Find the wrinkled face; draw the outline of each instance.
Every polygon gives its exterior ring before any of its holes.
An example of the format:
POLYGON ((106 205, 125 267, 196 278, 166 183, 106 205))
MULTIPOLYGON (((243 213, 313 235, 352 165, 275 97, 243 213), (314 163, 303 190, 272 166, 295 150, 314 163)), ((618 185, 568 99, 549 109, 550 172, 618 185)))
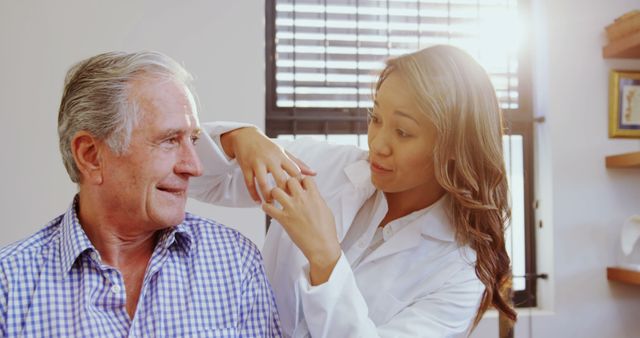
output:
POLYGON ((430 191, 440 188, 435 179, 433 164, 433 149, 436 139, 435 127, 424 114, 420 113, 417 103, 410 93, 409 87, 397 71, 392 71, 383 82, 376 93, 374 108, 370 115, 368 130, 369 159, 372 176, 371 180, 375 187, 386 193, 396 193, 421 190, 430 191))
POLYGON ((141 77, 132 83, 131 98, 139 104, 140 120, 133 130, 129 148, 124 154, 119 156, 108 150, 104 152, 105 161, 104 182, 105 199, 112 213, 113 220, 121 224, 130 224, 140 230, 156 230, 176 225, 183 221, 187 196, 188 181, 190 177, 200 175, 203 170, 195 152, 194 145, 200 132, 193 97, 184 85, 170 80, 151 77, 141 77))

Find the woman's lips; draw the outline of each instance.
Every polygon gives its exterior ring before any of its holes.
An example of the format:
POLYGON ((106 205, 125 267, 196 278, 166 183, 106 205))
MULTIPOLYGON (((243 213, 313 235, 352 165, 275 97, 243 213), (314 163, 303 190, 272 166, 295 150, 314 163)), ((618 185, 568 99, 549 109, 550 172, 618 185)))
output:
POLYGON ((378 173, 387 174, 392 172, 392 170, 384 167, 377 163, 372 161, 371 163, 370 161, 370 166, 372 171, 378 173))

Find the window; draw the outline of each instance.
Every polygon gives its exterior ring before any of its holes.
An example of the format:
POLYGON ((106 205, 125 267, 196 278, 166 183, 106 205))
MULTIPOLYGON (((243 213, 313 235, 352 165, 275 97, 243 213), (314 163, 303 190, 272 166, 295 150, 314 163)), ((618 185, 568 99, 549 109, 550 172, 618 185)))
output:
POLYGON ((372 106, 372 88, 386 59, 436 44, 450 44, 464 49, 478 60, 489 73, 502 107, 508 131, 503 140, 506 164, 512 197, 512 223, 507 232, 507 245, 513 263, 514 302, 519 306, 536 306, 535 262, 532 200, 533 116, 531 104, 530 65, 527 55, 517 48, 520 35, 519 18, 525 17, 526 1, 519 0, 266 0, 266 131, 270 137, 291 138, 302 135, 322 138, 333 142, 354 144, 366 148, 366 110, 372 106))

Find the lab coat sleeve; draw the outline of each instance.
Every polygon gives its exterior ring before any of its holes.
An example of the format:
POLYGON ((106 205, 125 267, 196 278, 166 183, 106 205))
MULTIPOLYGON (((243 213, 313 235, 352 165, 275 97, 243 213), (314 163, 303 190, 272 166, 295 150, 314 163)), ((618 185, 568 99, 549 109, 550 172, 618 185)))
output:
POLYGON ((214 122, 202 124, 203 132, 196 146, 196 151, 203 167, 202 176, 190 178, 188 192, 189 196, 201 201, 224 206, 239 207, 255 207, 260 206, 251 197, 245 185, 243 175, 236 161, 227 157, 219 144, 220 135, 226 132, 243 127, 249 127, 253 125, 233 122, 214 122))
POLYGON ((343 253, 328 281, 320 286, 311 286, 308 277, 308 266, 299 279, 298 286, 300 290, 302 307, 309 331, 314 338, 329 337, 449 337, 466 332, 475 316, 484 287, 474 275, 473 271, 461 271, 438 290, 405 303, 388 296, 388 304, 380 304, 387 310, 397 311, 387 322, 378 326, 369 318, 369 309, 356 283, 352 270, 343 253))
MULTIPOLYGON (((203 174, 198 177, 190 178, 189 195, 204 202, 225 206, 242 207, 255 207, 260 205, 252 200, 245 185, 243 175, 235 160, 229 159, 221 148, 219 143, 220 135, 235 129, 245 127, 251 127, 252 125, 233 122, 211 122, 202 124, 204 132, 195 148, 203 166, 203 174)), ((357 160, 366 158, 367 152, 354 146, 334 145, 309 139, 302 138, 294 141, 274 140, 285 149, 311 167, 317 174, 314 178, 324 196, 333 190, 341 188, 340 183, 345 180, 338 176, 345 175, 341 169, 357 160)), ((275 185, 272 180, 270 184, 275 185)))

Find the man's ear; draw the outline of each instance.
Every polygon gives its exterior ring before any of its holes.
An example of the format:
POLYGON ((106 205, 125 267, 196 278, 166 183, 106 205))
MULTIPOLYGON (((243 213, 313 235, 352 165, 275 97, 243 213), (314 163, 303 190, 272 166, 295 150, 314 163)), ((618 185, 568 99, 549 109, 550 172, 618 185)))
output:
POLYGON ((99 185, 103 180, 102 170, 103 168, 101 154, 101 147, 102 143, 89 133, 85 131, 79 131, 74 136, 70 144, 75 163, 81 175, 80 180, 84 183, 99 185))

